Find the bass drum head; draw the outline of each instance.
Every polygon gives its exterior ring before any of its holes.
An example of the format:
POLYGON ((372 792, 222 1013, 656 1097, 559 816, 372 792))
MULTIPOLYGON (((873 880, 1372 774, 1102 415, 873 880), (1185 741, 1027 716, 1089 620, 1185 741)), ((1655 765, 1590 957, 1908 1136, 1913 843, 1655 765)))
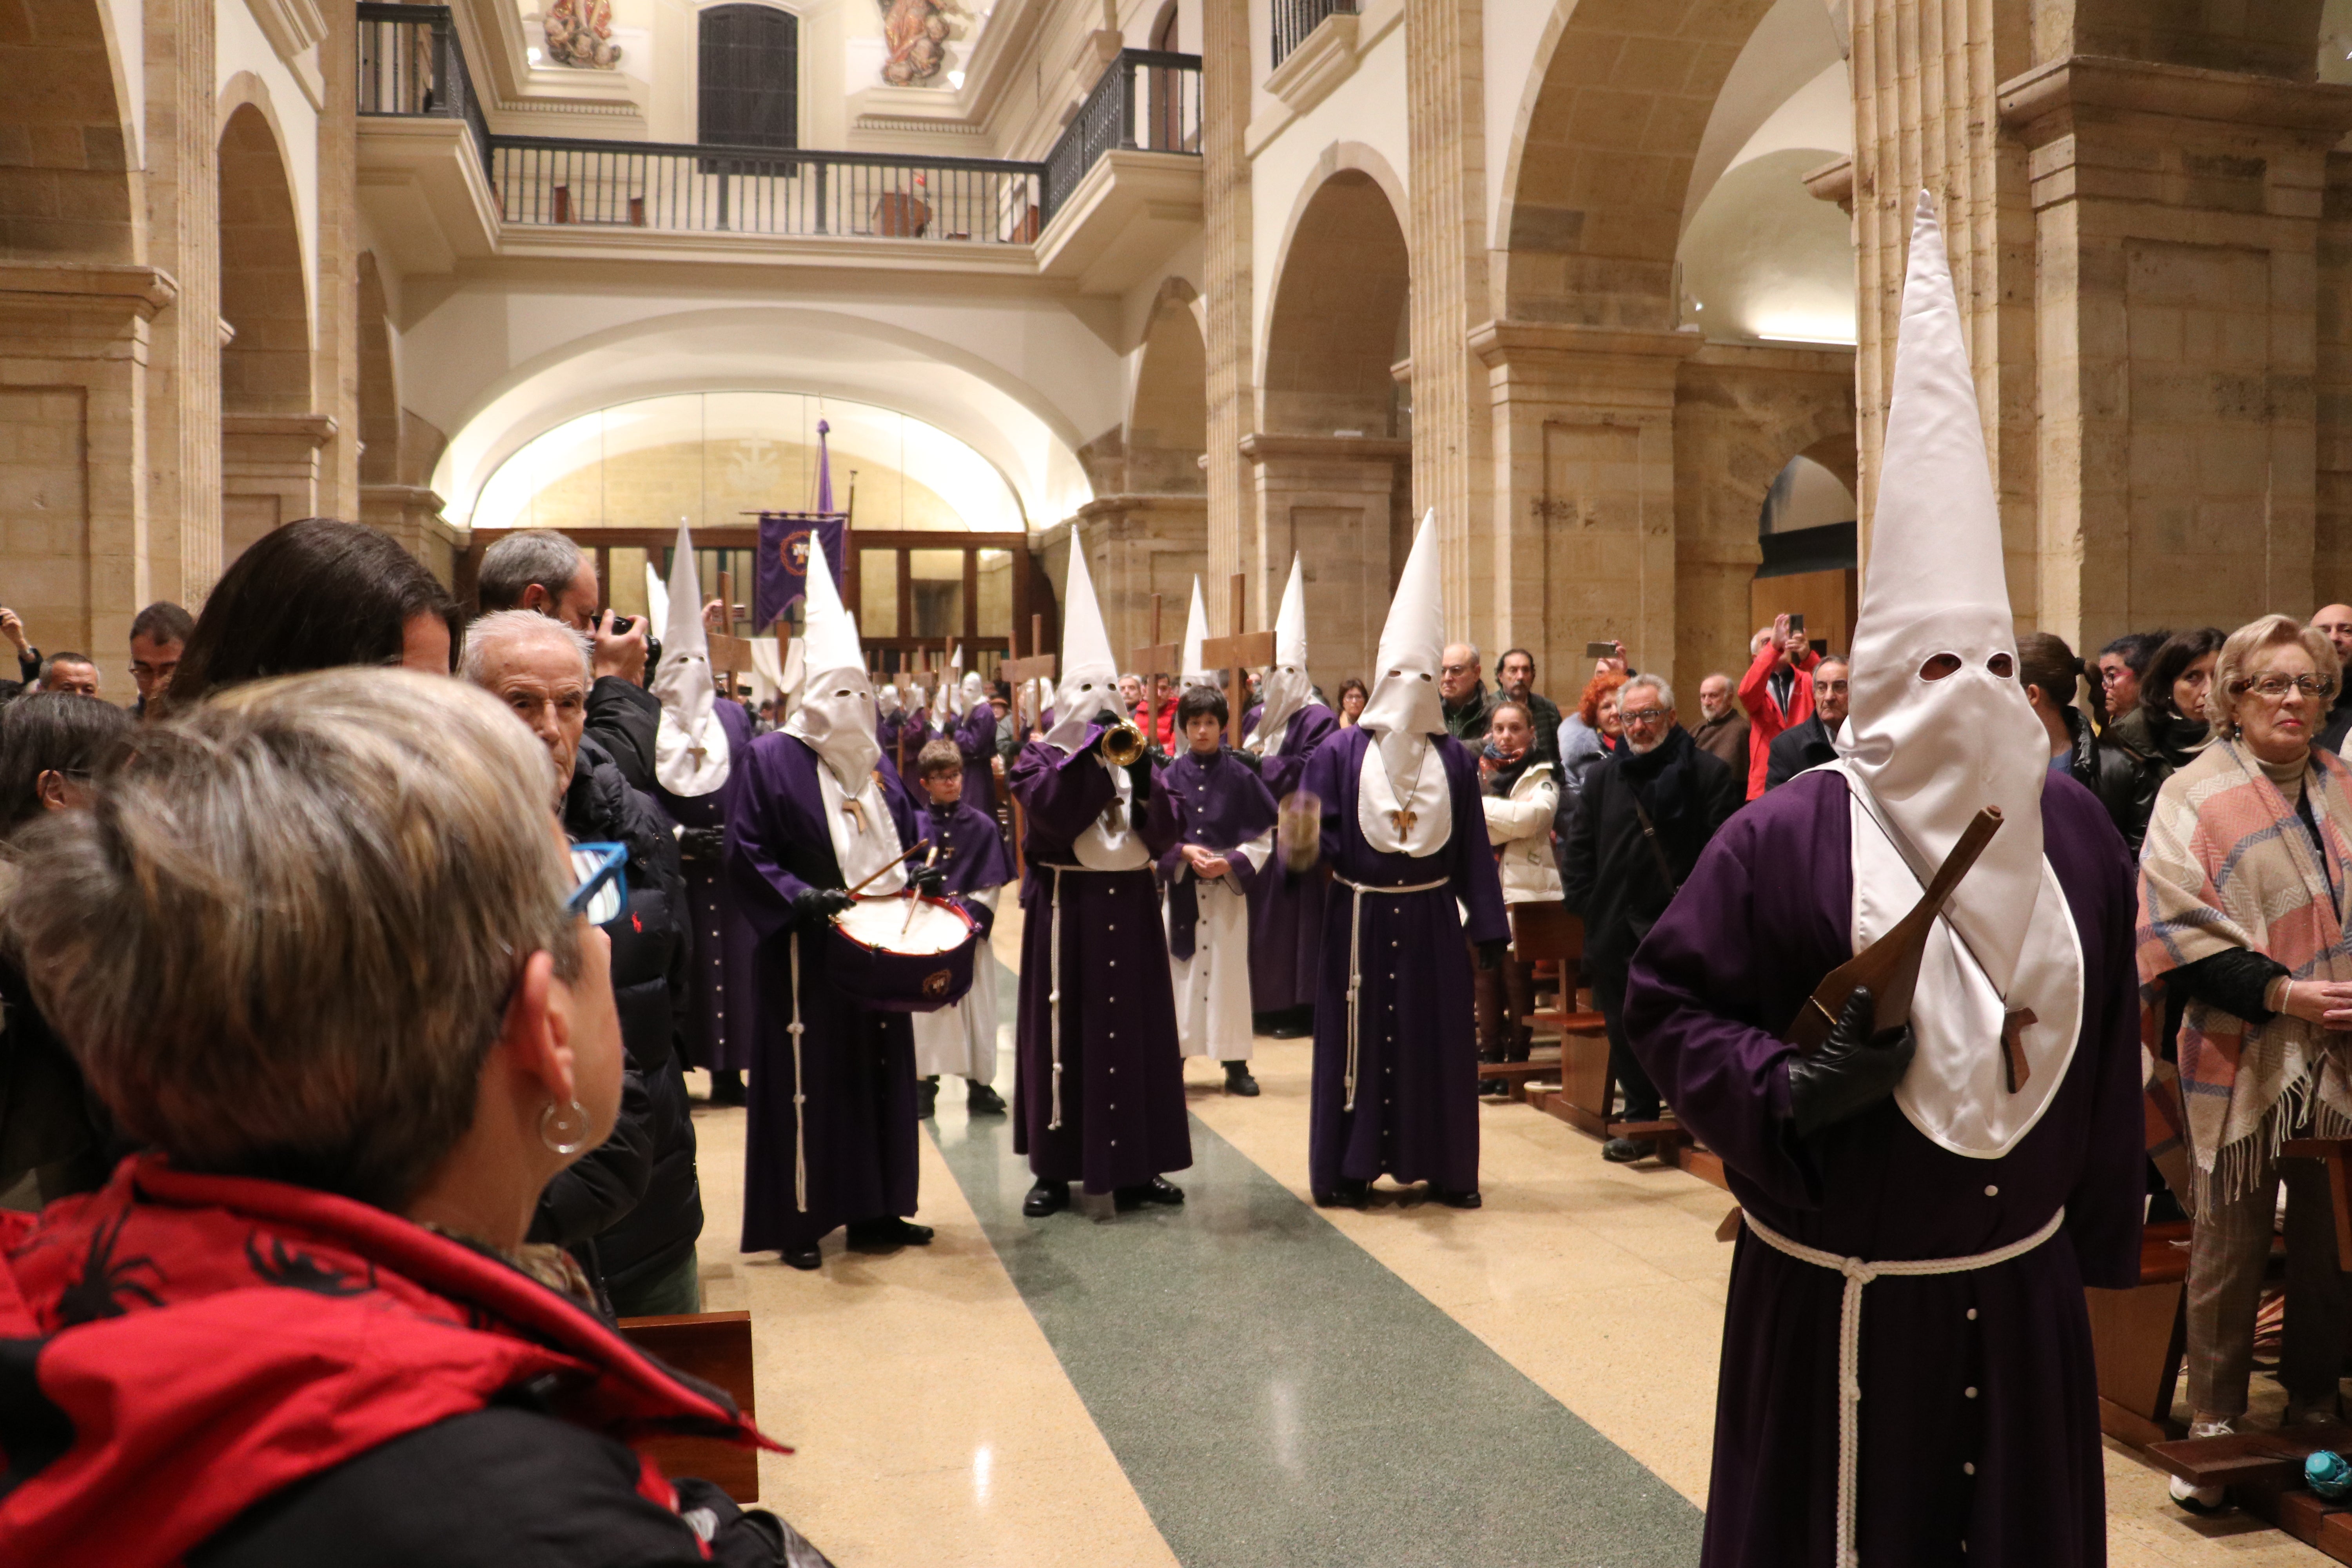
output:
POLYGON ((959 907, 945 900, 925 897, 910 901, 903 896, 858 901, 831 922, 826 937, 828 977, 842 990, 869 1006, 888 1012, 926 1013, 953 1005, 971 991, 978 952, 978 925, 959 907))

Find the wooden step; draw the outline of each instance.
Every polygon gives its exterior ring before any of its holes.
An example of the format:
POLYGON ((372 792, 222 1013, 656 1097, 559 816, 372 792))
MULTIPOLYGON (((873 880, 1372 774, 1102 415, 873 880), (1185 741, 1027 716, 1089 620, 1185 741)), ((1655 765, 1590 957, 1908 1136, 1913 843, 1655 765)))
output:
POLYGON ((2144 1450, 2152 1460, 2177 1477, 2197 1487, 2300 1487, 2305 1461, 2317 1449, 2352 1447, 2352 1426, 2331 1424, 2296 1427, 2293 1432, 2265 1431, 2236 1433, 2222 1436, 2184 1439, 2151 1445, 2144 1450))

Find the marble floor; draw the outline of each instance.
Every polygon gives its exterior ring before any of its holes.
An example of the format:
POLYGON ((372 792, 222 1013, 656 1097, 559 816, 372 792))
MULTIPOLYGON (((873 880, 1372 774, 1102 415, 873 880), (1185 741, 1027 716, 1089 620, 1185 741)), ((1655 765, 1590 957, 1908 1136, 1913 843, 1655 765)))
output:
MULTIPOLYGON (((1730 1247, 1713 1239, 1729 1200, 1678 1170, 1604 1165, 1592 1141, 1519 1104, 1482 1106, 1482 1211, 1462 1213, 1386 1193, 1366 1213, 1314 1210, 1306 1190, 1307 1045, 1260 1039, 1257 1100, 1226 1097, 1213 1063, 1187 1064, 1194 1165, 1176 1178, 1191 1201, 1097 1223, 1072 1213, 1034 1222, 1018 1214, 1028 1178, 1003 1117, 968 1118, 952 1079, 921 1147, 921 1220, 939 1231, 933 1246, 876 1258, 827 1248, 815 1274, 738 1250, 744 1112, 697 1106, 707 1224, 700 1248, 707 1306, 753 1313, 761 1426, 798 1452, 762 1458, 762 1495, 843 1567, 1328 1568, 1655 1565, 1696 1563, 1706 1484, 1715 1373, 1730 1247)), ((2107 1455, 2111 1562, 2120 1568, 2320 1563, 2326 1558, 2238 1517, 2200 1521, 2168 1504, 2162 1477, 2111 1443, 2107 1455)), ((1017 910, 995 932, 1000 960, 1018 954, 1017 910)))

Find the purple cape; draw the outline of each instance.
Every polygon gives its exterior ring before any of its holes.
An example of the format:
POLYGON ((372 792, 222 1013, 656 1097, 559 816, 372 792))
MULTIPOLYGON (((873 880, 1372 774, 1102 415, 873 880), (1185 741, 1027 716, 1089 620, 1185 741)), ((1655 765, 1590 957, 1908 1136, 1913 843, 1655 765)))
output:
MULTIPOLYGON (((2042 794, 2046 852, 2072 910, 2084 959, 2084 1024, 2063 1085, 2034 1128, 1999 1159, 1964 1158, 1927 1140, 1892 1100, 1803 1139, 1790 1126, 1784 1029, 1822 976, 1852 955, 1849 795, 1842 774, 1802 775, 1745 807, 1718 834, 1632 962, 1623 1014, 1631 1044, 1681 1121, 1724 1159, 1731 1191, 1757 1219, 1801 1245, 1873 1261, 1970 1257, 2032 1235, 2063 1205, 2066 1221, 2051 1240, 2011 1262, 1969 1273, 1876 1279, 1864 1291, 1857 1545, 1863 1562, 2083 1568, 2105 1562, 2103 1471, 2095 1371, 2083 1286, 2126 1288, 2137 1281, 2144 1162, 2131 869, 2121 839, 2093 796, 2068 779, 2049 779, 2042 794)), ((1824 1563, 1832 1552, 1838 1422, 1837 1373, 1843 1275, 1789 1257, 1742 1233, 1730 1276, 1705 1549, 1706 1568, 1824 1563)))
MULTIPOLYGON (((686 1065, 717 1070, 741 1070, 751 1067, 754 1035, 757 932, 740 910, 722 860, 702 859, 684 864, 692 945, 682 1038, 686 1065)), ((681 796, 661 789, 656 798, 675 822, 688 828, 725 827, 752 742, 751 721, 740 703, 722 700, 715 704, 714 714, 727 736, 730 759, 730 777, 716 790, 701 796, 681 796)))
MULTIPOLYGON (((796 736, 779 731, 757 739, 734 766, 740 786, 730 820, 729 871, 740 906, 759 934, 759 1001, 749 1100, 742 1249, 749 1252, 811 1246, 843 1223, 917 1212, 918 1173, 914 1059, 909 1016, 869 1009, 830 982, 824 922, 800 931, 793 903, 808 889, 845 887, 829 835, 814 752, 796 736), (807 1212, 795 1206, 796 1089, 806 1097, 807 1212), (791 1023, 802 1021, 797 1086, 791 1023), (787 981, 797 973, 797 998, 787 981)), ((883 770, 883 794, 903 846, 919 837, 910 805, 890 773, 883 770)))
POLYGON ((1135 1185, 1192 1163, 1172 992, 1153 868, 1110 873, 1054 868, 1077 867, 1073 843, 1115 796, 1111 775, 1085 748, 1071 756, 1043 742, 1031 742, 1015 760, 1009 781, 1024 816, 1024 925, 1016 1030, 1017 1071, 1013 1111, 1014 1145, 1041 1180, 1080 1181, 1093 1194, 1135 1185), (1057 885, 1060 906, 1061 1126, 1053 1127, 1054 909, 1057 885))
POLYGON ((1475 1190, 1478 1159, 1477 1075, 1470 942, 1507 939, 1508 926, 1471 754, 1450 736, 1432 736, 1447 776, 1452 809, 1451 837, 1436 853, 1423 858, 1373 850, 1357 820, 1359 783, 1370 733, 1352 727, 1339 731, 1309 758, 1300 784, 1322 800, 1321 855, 1334 872, 1323 923, 1324 942, 1316 1011, 1309 1157, 1312 1191, 1331 1192, 1340 1180, 1370 1181, 1385 1172, 1404 1184, 1427 1180, 1454 1190, 1475 1190), (1371 888, 1411 886, 1443 879, 1446 885, 1420 893, 1362 897, 1357 1094, 1354 1111, 1345 1110, 1350 939, 1356 932, 1357 900, 1347 882, 1371 888))
MULTIPOLYGON (((1274 798, 1258 774, 1223 748, 1204 760, 1188 750, 1158 772, 1150 807, 1150 838, 1154 845, 1166 845, 1158 857, 1159 873, 1169 888, 1169 951, 1179 960, 1193 956, 1198 919, 1198 887, 1192 877, 1179 875, 1183 866, 1181 846, 1192 843, 1220 853, 1233 851, 1274 827, 1276 818, 1274 798)), ((1246 898, 1260 877, 1244 857, 1232 853, 1229 871, 1246 898)))
POLYGON ((972 807, 993 826, 996 822, 997 786, 992 763, 996 753, 997 722, 992 708, 984 700, 955 725, 953 735, 965 762, 963 804, 972 807))
MULTIPOLYGON (((996 889, 1015 879, 1012 858, 996 823, 965 800, 949 807, 931 804, 926 800, 917 807, 917 831, 937 846, 940 865, 945 875, 941 891, 950 896, 996 889)), ((971 899, 961 900, 986 933, 992 928, 993 913, 988 906, 971 899)))
MULTIPOLYGON (((1322 912, 1328 894, 1329 869, 1320 861, 1304 872, 1291 872, 1273 861, 1250 887, 1250 963, 1253 1010, 1261 1013, 1281 1012, 1315 1002, 1321 946, 1322 912)), ((1315 701, 1293 716, 1275 753, 1263 759, 1262 777, 1277 805, 1297 789, 1310 754, 1340 728, 1329 707, 1315 701)), ((1262 706, 1244 716, 1244 737, 1255 732, 1262 706)))

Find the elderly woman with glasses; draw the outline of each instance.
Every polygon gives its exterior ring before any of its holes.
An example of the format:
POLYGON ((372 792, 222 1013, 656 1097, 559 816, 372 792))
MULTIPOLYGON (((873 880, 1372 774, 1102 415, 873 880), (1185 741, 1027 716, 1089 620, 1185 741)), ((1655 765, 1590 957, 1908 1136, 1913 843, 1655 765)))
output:
POLYGON ((700 1481, 668 1481, 635 1444, 655 1431, 693 1431, 749 1446, 765 1441, 722 1395, 646 1358, 594 1312, 565 1254, 525 1240, 542 1188, 614 1129, 624 1060, 605 935, 589 919, 614 856, 592 857, 583 883, 552 813, 549 753, 490 697, 441 677, 369 668, 245 684, 157 727, 97 779, 93 809, 47 816, 16 841, 21 885, 5 917, 37 998, 121 1126, 145 1144, 99 1192, 0 1222, 0 1436, 10 1466, 0 1525, 10 1562, 245 1568, 328 1559, 355 1564, 782 1563, 794 1537, 700 1481))
MULTIPOLYGON (((2352 1136, 2352 963, 2344 941, 2347 868, 2352 869, 2352 768, 2311 742, 2341 679, 2336 656, 2326 637, 2274 614, 2232 632, 2217 653, 2205 707, 2214 738, 2160 789, 2141 858, 2139 967, 2147 1017, 2178 1016, 2178 1067, 2187 1159, 2166 1148, 2157 1155, 2189 1190, 2194 1223, 2188 1283, 2188 1373, 2194 1436, 2231 1432, 2245 1415, 2256 1304, 2270 1251, 2278 1185, 2287 1185, 2288 1313, 2279 1377, 2287 1389, 2289 1425, 2336 1419, 2338 1377, 2352 1300, 2337 1264, 2327 1173, 2316 1161, 2281 1158, 2289 1138, 2352 1136)), ((2194 1510, 2220 1505, 2218 1489, 2200 1493, 2175 1481, 2173 1496, 2194 1510)))

